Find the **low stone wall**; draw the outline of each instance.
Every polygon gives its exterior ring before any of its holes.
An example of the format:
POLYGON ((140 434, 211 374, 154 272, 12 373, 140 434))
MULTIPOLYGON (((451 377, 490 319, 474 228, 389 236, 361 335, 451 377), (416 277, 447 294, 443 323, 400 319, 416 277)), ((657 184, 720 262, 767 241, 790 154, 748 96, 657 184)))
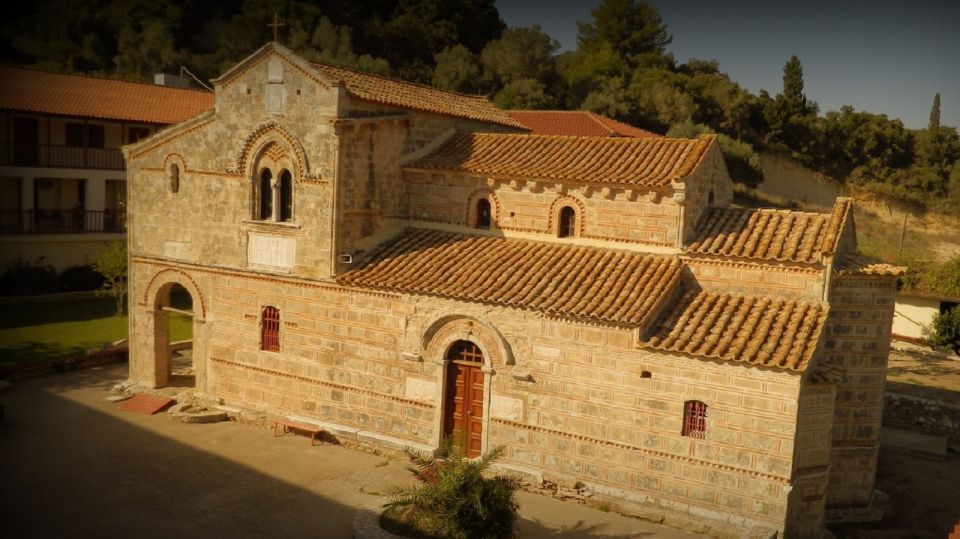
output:
POLYGON ((950 404, 926 398, 896 393, 887 393, 885 397, 885 404, 883 418, 883 425, 934 435, 947 437, 952 446, 960 443, 960 405, 950 404))

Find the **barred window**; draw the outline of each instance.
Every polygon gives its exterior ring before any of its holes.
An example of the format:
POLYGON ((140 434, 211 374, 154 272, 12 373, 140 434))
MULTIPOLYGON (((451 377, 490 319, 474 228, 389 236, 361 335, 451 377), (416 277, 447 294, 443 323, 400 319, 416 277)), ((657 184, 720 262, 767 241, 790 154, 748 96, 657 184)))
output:
POLYGON ((707 425, 706 420, 708 407, 705 403, 698 401, 686 401, 684 407, 684 418, 682 435, 702 439, 706 436, 707 425))
POLYGON ((280 314, 278 308, 271 306, 267 306, 262 310, 261 323, 261 350, 276 352, 280 352, 280 342, 279 338, 280 326, 280 314))

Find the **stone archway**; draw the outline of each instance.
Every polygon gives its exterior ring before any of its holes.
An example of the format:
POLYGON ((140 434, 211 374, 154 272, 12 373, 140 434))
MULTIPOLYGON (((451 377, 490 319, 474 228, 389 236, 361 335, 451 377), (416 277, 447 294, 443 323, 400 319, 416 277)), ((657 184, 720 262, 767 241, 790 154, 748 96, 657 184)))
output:
POLYGON ((205 328, 206 308, 203 296, 195 281, 186 273, 177 269, 165 269, 156 273, 150 281, 141 304, 146 308, 139 314, 143 321, 135 326, 133 338, 137 339, 136 351, 140 357, 131 358, 131 378, 154 388, 172 386, 191 386, 202 392, 207 390, 206 361, 207 357, 205 328), (175 373, 172 353, 180 351, 170 344, 170 316, 190 316, 190 356, 187 363, 192 363, 192 380, 183 372, 175 373), (186 304, 177 301, 177 290, 188 297, 186 304))
POLYGON ((440 318, 428 327, 423 336, 424 359, 440 367, 437 371, 437 387, 441 388, 437 397, 437 409, 442 412, 436 416, 433 444, 439 446, 442 439, 457 430, 464 431, 464 444, 468 455, 476 456, 486 451, 490 417, 491 385, 496 372, 495 368, 514 364, 509 345, 500 333, 491 326, 472 317, 456 315, 440 318))

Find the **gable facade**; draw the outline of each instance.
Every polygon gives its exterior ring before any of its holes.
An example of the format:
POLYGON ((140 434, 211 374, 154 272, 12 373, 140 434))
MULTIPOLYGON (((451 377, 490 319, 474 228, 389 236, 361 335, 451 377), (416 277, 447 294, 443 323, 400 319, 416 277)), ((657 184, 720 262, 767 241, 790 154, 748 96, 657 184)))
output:
POLYGON ((646 514, 700 519, 717 534, 772 533, 807 537, 821 532, 828 501, 861 503, 872 489, 872 474, 858 468, 853 483, 837 469, 836 443, 855 440, 867 469, 876 434, 877 422, 833 424, 836 410, 852 412, 864 400, 838 395, 859 376, 867 388, 884 362, 885 295, 896 275, 836 263, 855 242, 847 200, 829 214, 725 213, 733 192, 715 139, 631 139, 534 135, 487 101, 305 62, 272 43, 217 80, 216 109, 125 149, 131 173, 131 381, 151 388, 170 384, 170 362, 165 333, 169 286, 181 285, 193 299, 195 388, 198 392, 269 414, 317 422, 344 440, 432 451, 444 437, 461 433, 471 454, 504 444, 504 466, 527 476, 587 485, 596 493, 635 503, 646 514), (871 304, 868 334, 845 329, 851 312, 871 304))

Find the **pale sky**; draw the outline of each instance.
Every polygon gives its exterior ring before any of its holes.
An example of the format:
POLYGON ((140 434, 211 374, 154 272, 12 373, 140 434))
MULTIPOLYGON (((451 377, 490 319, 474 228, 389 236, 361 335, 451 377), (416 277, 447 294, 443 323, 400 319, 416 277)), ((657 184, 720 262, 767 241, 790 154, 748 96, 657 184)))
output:
MULTIPOLYGON (((903 120, 907 127, 920 128, 927 126, 934 93, 941 93, 941 124, 960 127, 960 0, 863 1, 847 0, 793 2, 745 0, 653 0, 674 39, 668 48, 680 63, 692 57, 719 60, 721 70, 752 92, 765 88, 773 95, 782 89, 782 67, 791 55, 798 55, 803 65, 806 96, 819 104, 822 113, 846 105, 903 120)), ((538 24, 566 49, 576 48, 576 21, 591 21, 591 11, 600 0, 497 0, 500 15, 510 27, 538 24)))

